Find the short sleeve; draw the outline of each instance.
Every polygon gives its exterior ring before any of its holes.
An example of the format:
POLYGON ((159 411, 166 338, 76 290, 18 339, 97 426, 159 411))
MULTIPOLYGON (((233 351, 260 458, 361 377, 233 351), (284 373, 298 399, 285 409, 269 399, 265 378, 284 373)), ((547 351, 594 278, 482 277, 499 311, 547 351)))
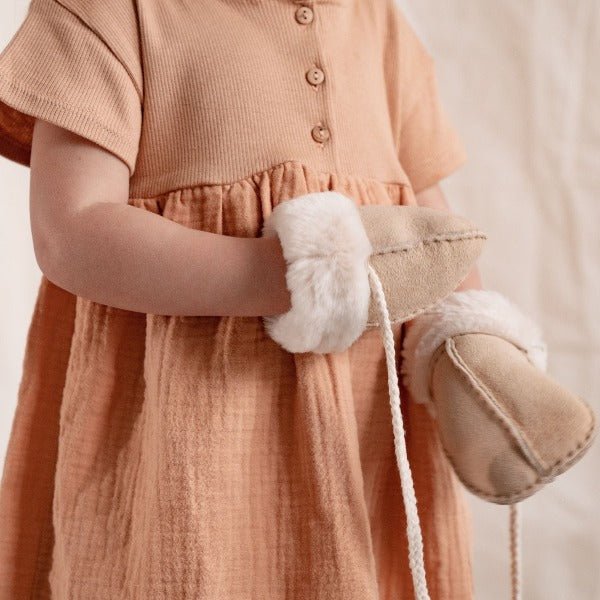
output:
POLYGON ((15 34, 0 54, 0 155, 29 167, 33 126, 36 118, 48 121, 86 138, 114 154, 126 163, 131 175, 135 168, 141 131, 143 96, 135 14, 123 0, 32 0, 24 20, 15 34))
POLYGON ((468 158, 466 150, 457 130, 449 118, 440 98, 434 59, 397 5, 396 0, 392 0, 392 25, 389 41, 391 46, 388 53, 388 71, 394 83, 393 94, 397 122, 399 159, 415 193, 435 184, 464 164, 468 158))

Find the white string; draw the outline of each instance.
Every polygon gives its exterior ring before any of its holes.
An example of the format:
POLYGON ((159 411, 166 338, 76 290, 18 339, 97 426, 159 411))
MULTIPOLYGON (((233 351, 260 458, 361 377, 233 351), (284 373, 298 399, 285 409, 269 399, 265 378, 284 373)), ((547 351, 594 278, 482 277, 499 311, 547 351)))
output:
POLYGON ((510 531, 510 560, 511 582, 511 600, 521 600, 521 515, 519 503, 515 503, 510 505, 509 527, 510 531))
MULTIPOLYGON (((430 600, 426 579, 423 548, 423 542, 411 469, 408 459, 405 441, 400 392, 396 363, 394 340, 385 295, 379 278, 373 267, 369 265, 369 273, 370 283, 379 315, 387 366, 388 382, 396 458, 398 466, 407 521, 407 534, 409 550, 409 561, 416 600, 430 600)), ((521 600, 521 517, 519 503, 510 504, 510 560, 511 582, 511 600, 521 600)))
POLYGON ((369 264, 369 276, 371 289, 375 299, 379 315, 387 366, 388 382, 396 458, 399 470, 403 498, 407 522, 407 533, 409 552, 409 564, 411 571, 416 600, 429 600, 430 596, 427 588, 424 559, 422 535, 417 508, 417 503, 410 465, 408 459, 405 441, 398 376, 396 368, 396 359, 393 333, 386 301, 382 285, 376 272, 373 267, 369 264))

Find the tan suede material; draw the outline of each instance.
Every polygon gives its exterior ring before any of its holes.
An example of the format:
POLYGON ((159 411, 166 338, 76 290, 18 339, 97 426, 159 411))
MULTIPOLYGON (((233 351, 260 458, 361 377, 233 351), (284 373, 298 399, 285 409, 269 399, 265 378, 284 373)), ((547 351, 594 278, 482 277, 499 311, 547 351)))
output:
POLYGON ((507 488, 524 488, 535 482, 537 474, 528 464, 525 458, 515 445, 504 427, 498 426, 498 420, 486 406, 479 394, 475 393, 469 380, 461 374, 446 352, 442 352, 436 361, 432 374, 431 385, 436 408, 438 432, 445 452, 460 480, 474 493, 491 497, 504 496, 507 488), (510 464, 510 469, 502 468, 502 464, 510 464))
MULTIPOLYGON (((415 206, 385 206, 363 205, 358 208, 373 249, 370 263, 376 271, 381 281, 392 322, 403 322, 417 315, 454 290, 466 275, 481 252, 486 238, 485 234, 466 218, 431 208, 415 206)), ((375 303, 372 299, 369 309, 368 326, 375 326, 379 323, 375 303)))
POLYGON ((501 405, 503 409, 520 428, 546 469, 551 470, 569 454, 576 451, 586 440, 594 423, 594 415, 586 402, 562 386, 549 375, 534 367, 517 347, 500 337, 484 334, 468 334, 453 338, 458 354, 501 405))
POLYGON ((595 433, 595 417, 587 403, 564 388, 547 374, 532 365, 521 350, 501 337, 480 333, 469 333, 449 338, 432 357, 431 389, 438 417, 438 427, 445 451, 461 481, 475 494, 498 503, 513 502, 528 496, 573 464, 588 450, 595 433))

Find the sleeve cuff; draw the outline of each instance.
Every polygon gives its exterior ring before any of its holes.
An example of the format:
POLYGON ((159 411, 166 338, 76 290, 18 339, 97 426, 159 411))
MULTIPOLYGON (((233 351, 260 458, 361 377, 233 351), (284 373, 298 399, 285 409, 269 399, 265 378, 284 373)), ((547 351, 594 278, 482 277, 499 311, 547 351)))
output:
POLYGON ((457 136, 455 142, 452 146, 447 146, 438 153, 432 153, 425 161, 411 171, 410 180, 413 191, 416 194, 434 185, 457 170, 465 164, 469 157, 464 146, 457 136))
POLYGON ((25 166, 29 166, 30 162, 32 136, 34 123, 36 118, 48 121, 90 140, 116 155, 127 164, 130 174, 134 172, 139 145, 132 143, 129 139, 110 129, 104 124, 94 119, 89 112, 82 111, 65 103, 61 103, 49 98, 42 97, 17 82, 10 80, 0 71, 0 154, 25 166))

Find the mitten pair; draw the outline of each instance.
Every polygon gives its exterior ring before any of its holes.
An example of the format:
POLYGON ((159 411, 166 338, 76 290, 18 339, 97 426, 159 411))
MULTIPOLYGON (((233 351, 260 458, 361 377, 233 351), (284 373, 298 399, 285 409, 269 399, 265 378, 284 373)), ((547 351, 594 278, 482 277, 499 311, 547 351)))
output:
POLYGON ((414 401, 424 403, 436 421, 442 446, 460 481, 474 494, 492 502, 511 505, 511 563, 517 569, 517 502, 531 495, 579 460, 589 448, 596 434, 596 418, 589 405, 546 374, 546 345, 536 324, 500 293, 488 290, 454 291, 471 269, 487 236, 469 221, 451 213, 418 206, 384 205, 356 205, 350 197, 331 191, 308 194, 280 202, 265 220, 263 236, 279 236, 287 264, 286 282, 291 295, 291 310, 281 315, 263 317, 267 333, 289 352, 337 352, 345 350, 370 326, 380 326, 385 349, 395 448, 407 521, 409 559, 416 599, 428 600, 422 540, 411 472, 406 450, 391 323, 410 321, 402 346, 402 378, 414 401))
POLYGON ((530 496, 578 461, 587 452, 596 434, 596 417, 588 404, 545 373, 547 348, 538 325, 498 291, 484 290, 454 291, 480 253, 486 236, 468 220, 448 212, 417 206, 387 205, 359 205, 340 192, 328 191, 307 194, 278 203, 264 223, 263 236, 279 235, 288 268, 286 275, 292 307, 286 314, 264 317, 266 331, 289 352, 336 352, 345 350, 370 326, 383 325, 372 288, 380 284, 391 323, 411 320, 402 348, 402 377, 414 400, 425 404, 436 420, 443 448, 461 482, 478 497, 500 504, 511 504, 530 496))

